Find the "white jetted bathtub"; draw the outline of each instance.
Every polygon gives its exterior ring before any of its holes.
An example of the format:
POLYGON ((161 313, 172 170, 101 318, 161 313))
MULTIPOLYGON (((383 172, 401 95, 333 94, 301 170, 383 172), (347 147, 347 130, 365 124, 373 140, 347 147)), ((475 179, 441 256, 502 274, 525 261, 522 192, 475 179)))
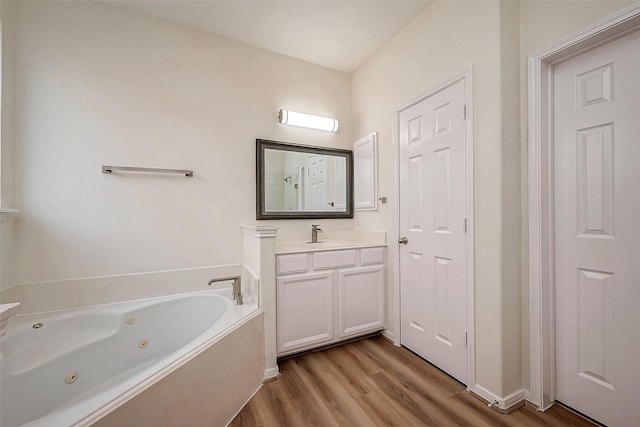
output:
POLYGON ((140 425, 140 417, 151 423, 153 419, 145 405, 153 404, 154 395, 144 398, 145 392, 163 395, 167 402, 157 402, 156 414, 165 425, 195 425, 206 420, 211 425, 225 425, 259 387, 263 372, 261 327, 262 314, 255 305, 234 305, 227 289, 202 292, 122 302, 64 311, 18 316, 11 320, 7 334, 0 339, 0 425, 4 427, 89 425, 99 420, 99 425, 140 425), (175 393, 177 398, 193 395, 193 409, 182 403, 180 408, 171 408, 172 397, 166 393, 175 393), (230 388, 247 388, 235 402, 224 402, 230 388), (241 348, 234 340, 251 346, 238 355, 232 353, 241 348), (232 337, 252 322, 246 336, 232 337), (255 359, 257 366, 237 366, 255 359), (259 353, 254 356, 245 354, 250 352, 259 353))

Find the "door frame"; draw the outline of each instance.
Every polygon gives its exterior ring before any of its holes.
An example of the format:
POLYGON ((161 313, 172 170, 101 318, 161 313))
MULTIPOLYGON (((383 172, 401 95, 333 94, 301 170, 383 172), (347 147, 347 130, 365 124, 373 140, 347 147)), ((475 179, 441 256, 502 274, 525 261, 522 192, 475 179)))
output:
POLYGON ((599 47, 640 29, 640 2, 575 33, 528 57, 528 153, 529 225, 529 321, 530 369, 529 400, 544 410, 554 404, 556 393, 555 352, 555 337, 554 232, 553 121, 553 65, 599 47))
MULTIPOLYGON (((465 154, 465 188, 467 228, 466 239, 466 266, 467 270, 466 291, 467 369, 467 389, 475 386, 475 361, 474 304, 475 300, 474 285, 474 226, 473 203, 474 198, 473 185, 473 116, 473 65, 471 65, 433 87, 425 93, 396 109, 394 120, 394 174, 396 195, 395 216, 395 228, 397 237, 393 238, 391 242, 395 243, 400 234, 400 115, 402 111, 461 81, 465 81, 465 94, 466 116, 465 137, 466 141, 465 154)), ((400 300, 400 253, 398 244, 392 244, 391 250, 396 252, 392 255, 396 262, 393 292, 394 310, 394 329, 392 338, 397 346, 401 345, 400 300)))

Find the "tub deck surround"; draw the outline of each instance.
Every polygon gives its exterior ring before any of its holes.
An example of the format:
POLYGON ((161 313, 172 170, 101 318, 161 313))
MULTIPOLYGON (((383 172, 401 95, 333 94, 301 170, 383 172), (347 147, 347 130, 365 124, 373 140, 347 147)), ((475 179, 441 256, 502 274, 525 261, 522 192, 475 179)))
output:
MULTIPOLYGON (((0 423, 4 427, 10 427, 25 424, 31 426, 68 425, 89 425, 129 400, 233 333, 240 326, 263 314, 255 304, 234 305, 226 288, 187 294, 152 298, 49 313, 35 313, 19 315, 11 319, 7 334, 1 338, 2 409, 0 423)), ((248 382, 258 384, 244 396, 239 396, 231 408, 225 408, 229 420, 258 388, 263 377, 259 376, 248 382)), ((259 336, 257 363, 261 370, 263 338, 259 336)), ((209 382, 218 383, 220 379, 215 366, 210 366, 211 375, 209 382)), ((232 387, 239 378, 226 378, 226 383, 219 387, 232 387)), ((228 354, 234 350, 230 348, 223 351, 228 354)))
POLYGON ((275 239, 279 231, 278 227, 267 225, 250 225, 241 227, 243 234, 243 266, 256 277, 259 283, 258 292, 259 307, 264 311, 264 380, 276 378, 279 372, 277 364, 276 351, 276 283, 275 260, 275 239))
POLYGON ((180 427, 226 426, 244 406, 261 386, 264 370, 263 358, 264 341, 264 314, 261 313, 249 319, 188 363, 182 366, 95 423, 92 427, 121 427, 126 426, 180 427), (211 375, 216 386, 212 388, 211 375), (210 372, 211 376, 204 374, 210 372))
POLYGON ((18 314, 20 307, 21 303, 9 303, 5 304, 0 304, 0 337, 4 336, 9 320, 18 314))
POLYGON ((209 290, 215 288, 228 288, 231 295, 231 282, 221 282, 207 287, 208 280, 216 277, 241 276, 244 296, 255 300, 257 296, 257 281, 248 269, 241 264, 213 266, 185 269, 94 277, 23 284, 16 285, 6 290, 7 294, 15 296, 15 300, 22 304, 21 313, 26 314, 69 309, 125 301, 209 290))

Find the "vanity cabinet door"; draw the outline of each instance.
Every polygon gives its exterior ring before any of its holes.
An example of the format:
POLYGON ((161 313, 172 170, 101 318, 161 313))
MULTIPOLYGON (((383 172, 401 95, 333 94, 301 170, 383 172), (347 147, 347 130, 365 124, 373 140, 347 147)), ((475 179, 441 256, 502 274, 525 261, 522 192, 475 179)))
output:
POLYGON ((384 265, 339 270, 338 275, 338 330, 339 338, 344 338, 383 329, 384 325, 384 294, 385 272, 384 265))
POLYGON ((314 347, 333 341, 335 337, 334 332, 334 275, 332 271, 312 273, 278 277, 277 282, 277 353, 281 355, 314 347))

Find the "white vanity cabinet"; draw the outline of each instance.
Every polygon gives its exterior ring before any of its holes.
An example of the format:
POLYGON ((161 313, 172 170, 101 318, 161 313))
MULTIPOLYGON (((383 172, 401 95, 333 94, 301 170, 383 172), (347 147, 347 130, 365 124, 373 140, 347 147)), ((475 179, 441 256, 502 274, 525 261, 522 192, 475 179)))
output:
POLYGON ((384 246, 356 248, 276 255, 277 285, 277 354, 281 356, 309 349, 380 330, 384 328, 384 307, 385 283, 384 246))
POLYGON ((335 337, 333 309, 334 303, 334 281, 332 272, 323 272, 321 273, 309 273, 278 277, 277 282, 277 322, 276 331, 278 346, 277 352, 279 355, 298 350, 313 347, 334 341, 335 337))

